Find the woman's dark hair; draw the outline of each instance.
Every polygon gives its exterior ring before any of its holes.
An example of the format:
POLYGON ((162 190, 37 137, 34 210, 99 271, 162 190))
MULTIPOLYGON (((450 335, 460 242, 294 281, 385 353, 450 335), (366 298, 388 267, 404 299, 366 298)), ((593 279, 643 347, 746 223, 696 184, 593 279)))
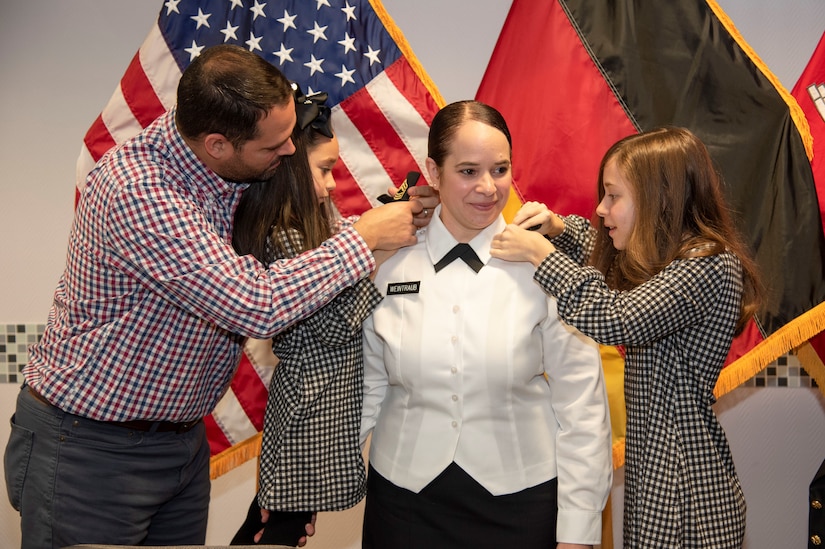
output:
POLYGON ((320 138, 319 132, 310 125, 303 129, 296 125, 292 137, 296 150, 294 154, 283 158, 281 163, 270 180, 260 183, 253 183, 244 193, 235 214, 233 233, 233 246, 240 255, 251 254, 264 264, 270 264, 274 259, 292 256, 293 251, 297 253, 318 247, 332 235, 331 214, 318 200, 308 159, 308 153, 320 138))
POLYGON ((495 108, 480 102, 472 100, 465 100, 448 104, 437 112, 431 123, 428 139, 428 157, 433 159, 437 166, 442 167, 447 155, 455 134, 462 123, 468 120, 477 121, 492 127, 500 131, 505 135, 509 145, 512 150, 512 141, 510 133, 504 118, 495 108))
POLYGON ((276 106, 287 105, 292 99, 292 90, 290 82, 276 67, 257 55, 239 46, 231 45, 218 45, 206 49, 186 68, 179 82, 177 90, 176 125, 183 136, 193 139, 212 133, 222 134, 235 148, 242 148, 243 144, 257 136, 257 123, 276 106))
POLYGON ((757 310, 761 293, 761 285, 757 267, 746 244, 736 228, 723 191, 723 182, 706 147, 701 140, 686 128, 664 127, 626 137, 614 144, 605 154, 600 165, 598 183, 599 201, 604 197, 604 169, 612 159, 630 187, 636 210, 635 222, 625 250, 616 250, 604 227, 604 220, 599 217, 597 224, 599 228, 591 261, 604 274, 609 285, 617 289, 626 290, 640 285, 662 270, 675 259, 708 256, 730 251, 738 257, 742 267, 744 291, 737 333, 741 331, 757 310))

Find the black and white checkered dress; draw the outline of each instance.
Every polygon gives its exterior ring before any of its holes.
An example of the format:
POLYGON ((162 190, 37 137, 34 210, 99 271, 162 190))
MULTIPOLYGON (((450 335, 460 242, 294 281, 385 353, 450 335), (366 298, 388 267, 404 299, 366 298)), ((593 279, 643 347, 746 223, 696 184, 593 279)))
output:
POLYGON ((534 276, 547 292, 557 297, 560 317, 602 344, 625 345, 625 393, 627 416, 624 510, 624 548, 741 548, 745 526, 745 501, 725 435, 712 410, 713 390, 730 347, 739 312, 742 289, 740 262, 731 253, 675 261, 646 283, 628 292, 609 291, 601 274, 593 268, 581 268, 572 258, 581 261, 592 234, 588 222, 576 216, 565 217, 566 231, 552 241, 565 253, 550 253, 534 276))
POLYGON ((366 478, 359 438, 363 385, 363 370, 361 324, 383 297, 367 278, 340 294, 326 306, 278 336, 273 340, 273 352, 280 360, 270 383, 264 425, 260 463, 258 502, 264 509, 285 511, 330 511, 346 509, 358 503, 365 496, 366 478))

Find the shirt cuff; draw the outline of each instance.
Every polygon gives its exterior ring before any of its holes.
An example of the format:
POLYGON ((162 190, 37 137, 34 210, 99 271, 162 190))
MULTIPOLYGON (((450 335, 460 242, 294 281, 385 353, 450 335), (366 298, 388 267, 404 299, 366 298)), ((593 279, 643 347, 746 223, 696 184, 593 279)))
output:
POLYGON ((355 278, 356 280, 371 273, 376 267, 376 263, 372 252, 363 238, 354 227, 351 225, 343 228, 341 232, 333 236, 331 240, 341 242, 342 256, 348 264, 358 267, 358 272, 355 278))
POLYGON ((591 511, 576 509, 569 510, 559 509, 557 519, 557 529, 556 538, 558 543, 571 543, 589 545, 596 545, 601 544, 602 534, 602 512, 591 511))

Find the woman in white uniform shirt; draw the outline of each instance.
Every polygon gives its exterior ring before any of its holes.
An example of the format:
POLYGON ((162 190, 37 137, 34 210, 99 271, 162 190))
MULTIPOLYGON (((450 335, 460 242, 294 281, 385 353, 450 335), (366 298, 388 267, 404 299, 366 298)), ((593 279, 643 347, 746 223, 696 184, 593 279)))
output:
POLYGON ((503 117, 494 109, 476 101, 463 101, 446 106, 435 116, 430 129, 427 164, 430 184, 440 192, 441 201, 429 226, 418 233, 418 244, 401 250, 380 267, 374 283, 386 297, 364 324, 365 384, 362 441, 372 432, 362 547, 375 549, 517 547, 521 549, 590 547, 601 542, 601 515, 613 480, 608 406, 597 345, 558 319, 555 300, 547 296, 533 280, 534 267, 528 263, 510 263, 489 257, 490 240, 506 226, 502 214, 511 186, 511 138, 503 117), (481 260, 456 260, 442 267, 439 262, 458 243, 467 243, 481 260))

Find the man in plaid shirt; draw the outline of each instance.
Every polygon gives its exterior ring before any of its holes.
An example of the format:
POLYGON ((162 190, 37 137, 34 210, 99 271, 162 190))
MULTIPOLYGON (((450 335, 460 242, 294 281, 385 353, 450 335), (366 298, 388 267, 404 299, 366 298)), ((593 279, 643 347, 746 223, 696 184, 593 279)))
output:
POLYGON ((291 84, 273 65, 236 45, 208 48, 185 70, 178 88, 177 105, 134 138, 106 154, 90 174, 78 206, 70 238, 66 269, 58 284, 43 340, 32 346, 5 456, 6 483, 12 505, 21 512, 23 548, 57 548, 80 543, 168 545, 204 544, 209 500, 209 448, 201 418, 211 412, 233 376, 245 337, 268 338, 316 310, 375 269, 372 249, 391 249, 416 243, 416 223, 426 222, 421 201, 398 202, 373 209, 316 249, 263 267, 251 256, 238 257, 230 244, 232 217, 242 192, 251 183, 268 179, 283 157, 295 151, 290 135, 296 120, 291 84))

